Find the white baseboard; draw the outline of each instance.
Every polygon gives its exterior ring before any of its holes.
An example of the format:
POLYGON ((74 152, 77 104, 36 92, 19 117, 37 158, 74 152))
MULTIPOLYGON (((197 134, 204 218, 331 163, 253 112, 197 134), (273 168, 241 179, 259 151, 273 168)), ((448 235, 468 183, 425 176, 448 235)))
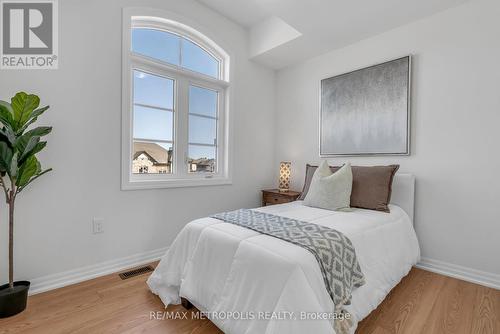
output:
POLYGON ((420 262, 416 266, 416 267, 433 272, 444 275, 492 288, 500 290, 500 275, 482 271, 474 269, 441 261, 428 258, 421 258, 420 262))
POLYGON ((33 279, 31 281, 31 285, 29 293, 31 295, 70 285, 127 269, 133 267, 148 263, 159 259, 164 255, 168 248, 162 248, 156 250, 145 252, 122 258, 84 267, 77 269, 33 279))
MULTIPOLYGON (((158 260, 164 255, 168 247, 142 253, 81 268, 56 274, 45 276, 31 280, 30 295, 48 291, 113 273, 158 260)), ((462 266, 428 258, 422 257, 420 261, 415 267, 470 282, 500 290, 500 275, 469 268, 462 266)))

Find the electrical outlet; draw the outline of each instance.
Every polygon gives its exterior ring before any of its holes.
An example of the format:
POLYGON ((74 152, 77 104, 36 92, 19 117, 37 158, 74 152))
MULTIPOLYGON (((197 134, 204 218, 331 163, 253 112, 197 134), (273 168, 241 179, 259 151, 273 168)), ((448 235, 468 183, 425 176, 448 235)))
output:
POLYGON ((92 233, 95 234, 99 234, 104 232, 104 219, 102 218, 93 218, 92 223, 92 233))

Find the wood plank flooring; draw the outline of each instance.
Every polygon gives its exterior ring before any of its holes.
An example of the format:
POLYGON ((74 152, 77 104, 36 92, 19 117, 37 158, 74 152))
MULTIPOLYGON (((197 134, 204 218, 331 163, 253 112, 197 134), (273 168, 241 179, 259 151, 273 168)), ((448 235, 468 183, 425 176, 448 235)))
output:
MULTIPOLYGON (((210 334, 223 333, 207 319, 192 319, 191 315, 196 309, 186 311, 180 306, 169 306, 167 311, 187 312, 187 319, 172 319, 164 320, 151 318, 151 312, 160 312, 161 316, 164 310, 161 301, 149 291, 145 283, 148 274, 121 281, 118 275, 114 274, 30 297, 28 308, 24 313, 7 319, 0 319, 0 333, 46 334, 75 333, 79 334, 122 333, 128 334, 143 333, 210 334)), ((486 334, 500 333, 500 291, 451 278, 414 268, 388 296, 381 305, 359 324, 357 334, 413 333, 432 334, 459 334, 463 333, 486 334)))

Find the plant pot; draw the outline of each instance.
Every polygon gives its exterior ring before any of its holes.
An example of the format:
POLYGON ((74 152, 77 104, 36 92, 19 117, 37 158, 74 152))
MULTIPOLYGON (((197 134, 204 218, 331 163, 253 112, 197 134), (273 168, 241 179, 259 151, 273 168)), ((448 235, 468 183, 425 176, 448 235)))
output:
POLYGON ((27 304, 28 292, 30 285, 30 281, 16 281, 14 284, 13 290, 9 288, 9 284, 7 284, 0 286, 0 318, 4 318, 12 316, 17 314, 25 310, 27 304))

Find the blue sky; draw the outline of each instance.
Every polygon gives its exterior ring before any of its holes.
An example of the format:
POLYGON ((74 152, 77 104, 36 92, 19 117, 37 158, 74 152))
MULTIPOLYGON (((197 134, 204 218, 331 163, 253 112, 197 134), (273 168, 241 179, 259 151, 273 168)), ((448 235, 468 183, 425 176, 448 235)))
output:
POLYGON ((197 45, 186 39, 167 32, 151 29, 136 28, 132 30, 132 50, 137 53, 145 55, 165 62, 183 67, 218 79, 218 74, 219 65, 217 60, 197 45), (181 62, 181 52, 182 50, 182 65, 181 62))

